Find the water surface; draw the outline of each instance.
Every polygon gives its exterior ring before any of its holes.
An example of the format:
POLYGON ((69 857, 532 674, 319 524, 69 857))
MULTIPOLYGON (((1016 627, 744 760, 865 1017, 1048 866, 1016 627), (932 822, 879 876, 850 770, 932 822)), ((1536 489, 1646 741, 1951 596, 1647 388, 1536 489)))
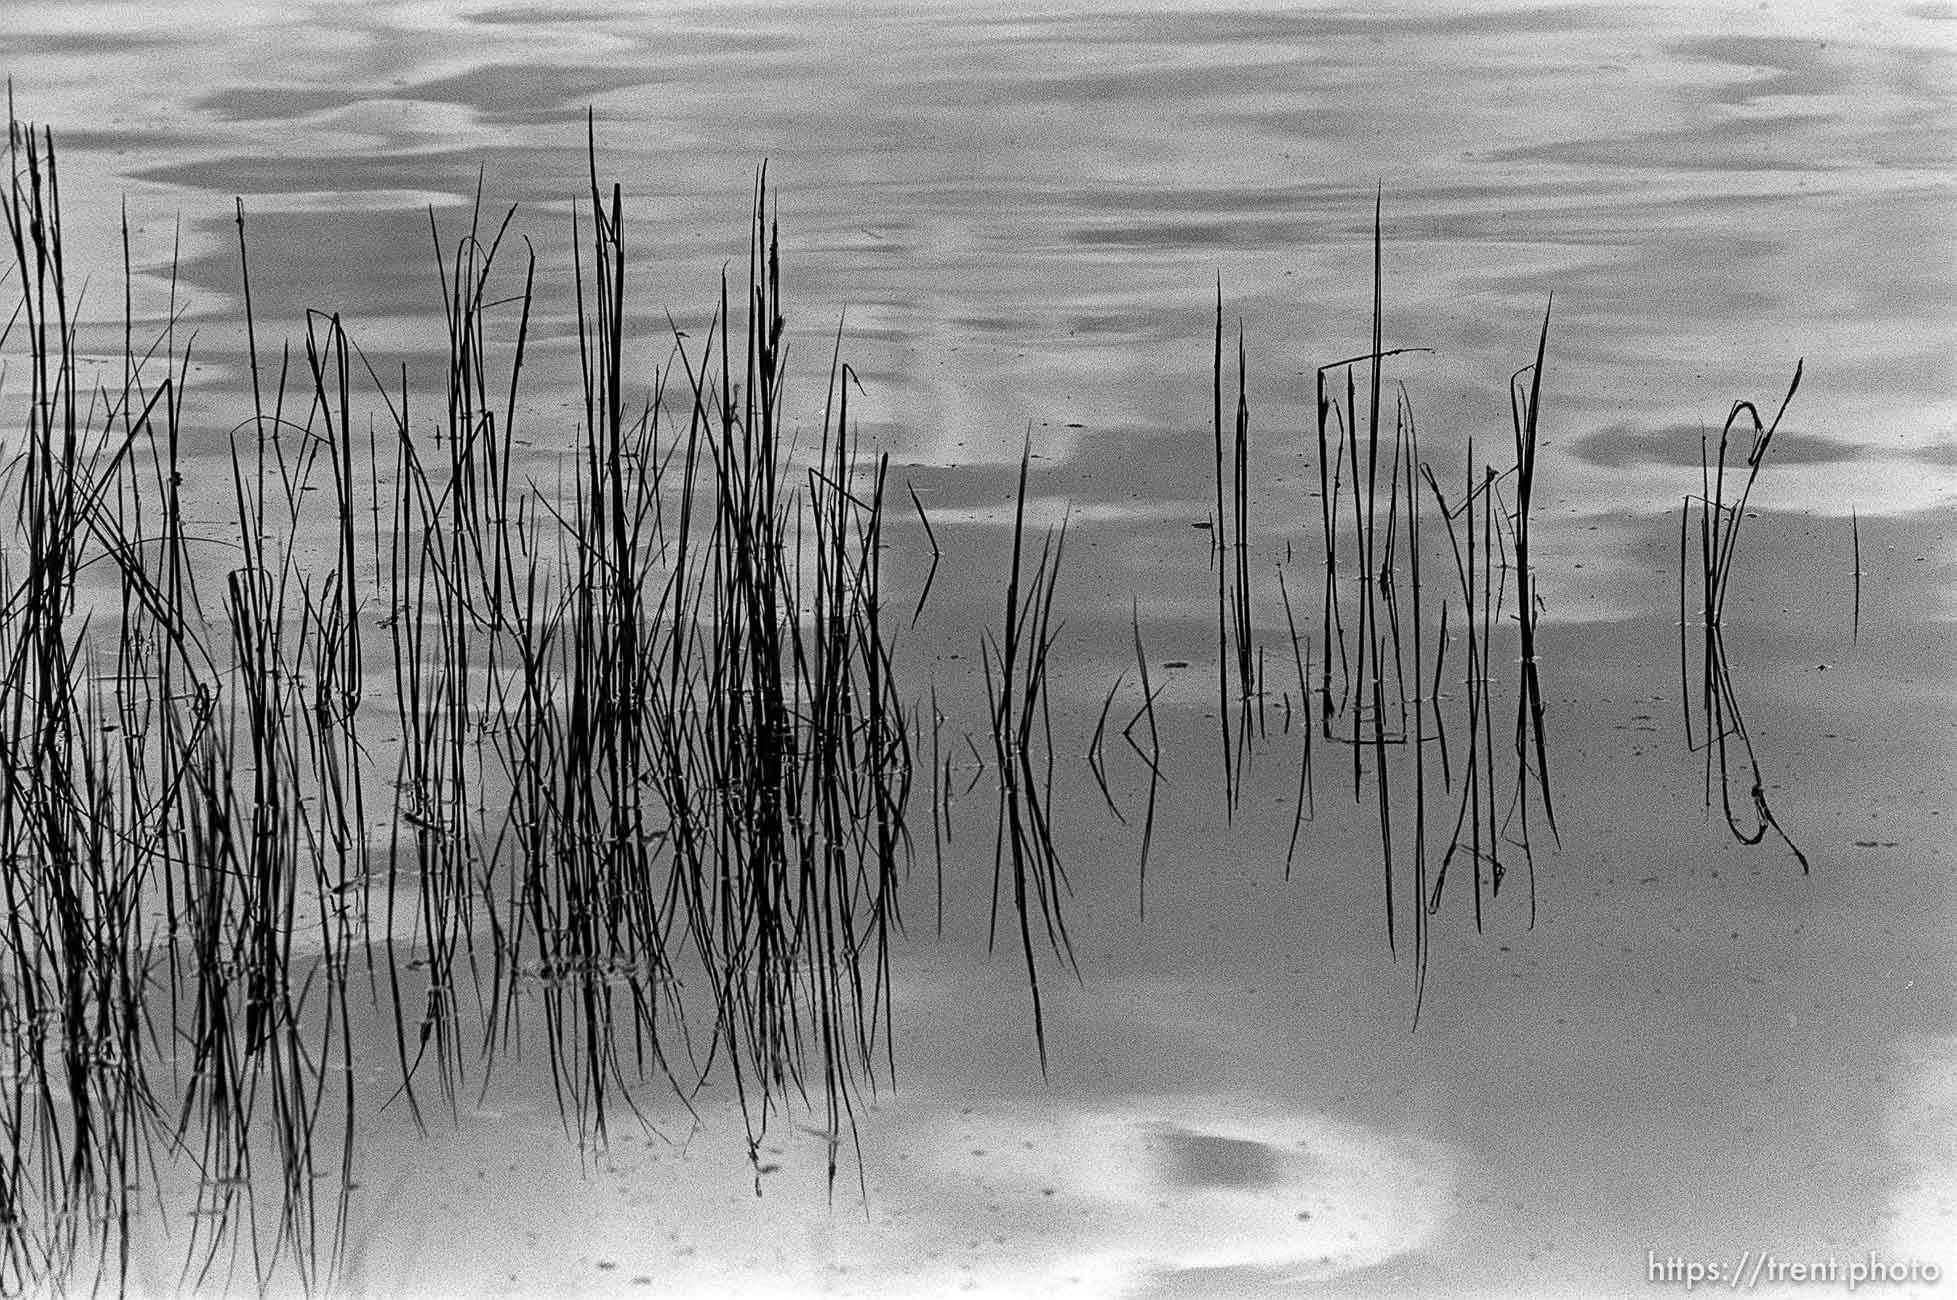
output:
MULTIPOLYGON (((535 1053, 420 1134, 391 1095, 378 1023, 342 1285, 367 1294, 546 1292, 1189 1295, 1648 1294, 1647 1255, 1733 1262, 1745 1252, 1941 1261, 1950 1206, 1952 679, 1957 202, 1956 12, 1943 5, 1017 6, 995 4, 156 6, 15 0, 0 47, 19 114, 56 128, 74 260, 90 268, 87 339, 109 352, 118 333, 118 205, 132 221, 139 310, 160 321, 170 280, 203 356, 192 458, 227 464, 226 431, 245 417, 234 197, 247 211, 260 321, 296 333, 306 308, 341 312, 380 370, 437 378, 444 345, 429 215, 453 239, 478 191, 535 244, 542 310, 525 413, 540 478, 576 430, 569 232, 585 193, 587 112, 603 181, 623 186, 633 255, 630 306, 647 383, 668 352, 667 318, 701 332, 726 265, 743 275, 745 214, 760 163, 777 189, 797 369, 787 409, 813 428, 836 323, 863 388, 852 409, 929 509, 950 559, 904 655, 965 732, 982 732, 978 629, 997 624, 1013 465, 1031 430, 1036 525, 1070 519, 1056 713, 1056 809, 1081 981, 1047 970, 1052 1067, 1042 1078, 1016 959, 985 951, 992 817, 983 786, 958 806, 942 939, 921 862, 895 971, 896 1082, 862 1116, 862 1178, 826 1186, 824 1140, 785 1118, 751 1164, 733 1100, 708 1090, 695 1123, 655 1082, 643 1089, 652 1132, 621 1124, 603 1150, 569 1139, 535 1053), (1218 281, 1249 358, 1257 631, 1288 665, 1275 566, 1317 540, 1311 372, 1368 347, 1374 202, 1383 210, 1386 345, 1432 349, 1402 367, 1427 457, 1455 484, 1467 443, 1506 456, 1510 374, 1528 363, 1553 294, 1536 538, 1560 844, 1537 843, 1533 905, 1509 890, 1478 934, 1457 893, 1438 912, 1418 1029, 1409 957, 1385 944, 1375 816, 1321 753, 1313 818, 1286 878, 1299 734, 1273 722, 1229 817, 1216 764, 1210 507, 1210 327, 1218 281), (1758 491, 1725 634, 1772 802, 1812 872, 1776 844, 1737 844, 1706 800, 1677 667, 1676 510, 1700 485, 1701 436, 1740 398, 1776 404, 1800 357, 1805 375, 1758 491), (1137 820, 1147 769, 1121 755, 1110 815, 1079 756, 1115 674, 1132 671, 1131 607, 1155 662, 1168 758, 1141 917, 1137 820), (1850 512, 1865 554, 1856 619, 1850 512)), ((178 1286, 180 1258, 163 1242, 142 1250, 136 1289, 178 1286)), ((889 562, 915 581, 922 536, 906 528, 889 562)))

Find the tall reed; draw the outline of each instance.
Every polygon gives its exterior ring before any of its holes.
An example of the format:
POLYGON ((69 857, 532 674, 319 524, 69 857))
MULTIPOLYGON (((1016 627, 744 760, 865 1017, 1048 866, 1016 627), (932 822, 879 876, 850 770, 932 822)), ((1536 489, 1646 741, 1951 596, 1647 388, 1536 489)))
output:
MULTIPOLYGON (((1800 361, 1771 422, 1764 422, 1752 401, 1735 401, 1721 428, 1716 451, 1702 438, 1701 493, 1686 498, 1681 509, 1679 566, 1681 699, 1688 749, 1705 753, 1705 801, 1710 809, 1716 784, 1722 817, 1739 843, 1759 845, 1771 831, 1787 848, 1807 875, 1810 861, 1782 827, 1767 799, 1764 776, 1739 707, 1723 636, 1723 618, 1746 507, 1774 436, 1800 384, 1805 361, 1800 361), (1698 519, 1699 673, 1695 688, 1689 678, 1687 595, 1692 568, 1688 563, 1687 540, 1695 510, 1698 519), (1747 432, 1746 474, 1736 495, 1728 495, 1728 457, 1736 429, 1747 432), (1748 821, 1735 810, 1732 795, 1735 769, 1743 765, 1752 816, 1748 821), (1699 725, 1695 732, 1693 700, 1698 702, 1699 725)), ((1855 520, 1856 574, 1859 595, 1859 520, 1855 520)))

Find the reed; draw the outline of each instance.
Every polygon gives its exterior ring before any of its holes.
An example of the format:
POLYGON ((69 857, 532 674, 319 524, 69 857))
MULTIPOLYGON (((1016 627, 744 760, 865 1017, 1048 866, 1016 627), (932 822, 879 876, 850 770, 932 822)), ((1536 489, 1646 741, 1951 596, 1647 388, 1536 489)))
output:
POLYGON ((1410 729, 1414 766, 1414 832, 1412 848, 1412 885, 1416 978, 1413 1019, 1417 1027, 1426 989, 1431 941, 1429 911, 1423 902, 1428 896, 1426 721, 1430 707, 1438 717, 1438 703, 1421 694, 1425 613, 1423 603, 1419 498, 1414 467, 1419 458, 1418 434, 1410 399, 1402 386, 1396 410, 1396 464, 1404 467, 1394 480, 1397 490, 1403 490, 1406 505, 1407 561, 1411 598, 1412 683, 1415 691, 1410 729), (1399 456, 1399 434, 1403 431, 1405 456, 1399 456))
POLYGON ((1230 642, 1231 623, 1227 612, 1233 589, 1226 563, 1229 529, 1226 507, 1226 477, 1224 442, 1224 325, 1221 277, 1217 280, 1212 373, 1215 511, 1209 531, 1217 573, 1216 623, 1217 627, 1217 713, 1219 722, 1226 817, 1233 816, 1237 801, 1235 750, 1231 739, 1229 686, 1230 642))
MULTIPOLYGON (((1767 801, 1764 775, 1742 716, 1723 637, 1723 618, 1747 502, 1762 470, 1770 443, 1800 385, 1805 361, 1798 361, 1786 392, 1771 422, 1763 422, 1758 406, 1747 400, 1735 401, 1722 425, 1716 451, 1702 438, 1701 491, 1682 503, 1679 562, 1681 699, 1688 750, 1705 754, 1705 804, 1710 811, 1716 787, 1723 820, 1738 842, 1756 846, 1772 833, 1796 859, 1805 875, 1811 870, 1807 856, 1786 833, 1767 801), (1687 629, 1688 589, 1694 566, 1689 564, 1687 542, 1695 512, 1698 523, 1699 676, 1694 684, 1690 676, 1687 629), (1749 435, 1745 475, 1735 495, 1728 495, 1728 460, 1736 429, 1749 435), (1744 819, 1735 808, 1732 794, 1736 769, 1745 785, 1752 818, 1744 819), (1697 700, 1698 728, 1694 728, 1693 700, 1697 700)), ((1859 519, 1851 514, 1857 593, 1855 620, 1859 629, 1859 519)))
POLYGON ((1103 749, 1108 718, 1125 676, 1125 672, 1116 675, 1104 697, 1097 718, 1094 730, 1084 757, 1096 782, 1097 789, 1110 813, 1121 824, 1126 824, 1126 819, 1115 800, 1108 782, 1103 749))
POLYGON ((1158 796, 1163 780, 1161 769, 1162 750, 1154 703, 1160 688, 1151 686, 1147 657, 1141 634, 1138 601, 1131 601, 1131 631, 1143 701, 1122 731, 1123 739, 1148 767, 1150 776, 1138 857, 1137 878, 1138 920, 1146 921, 1147 874, 1153 838, 1158 796), (1135 726, 1145 719, 1148 725, 1149 748, 1145 753, 1134 737, 1135 726))
POLYGON ((1067 528, 1064 519, 1058 530, 1048 529, 1028 572, 1025 511, 1031 450, 1030 426, 1020 459, 1001 637, 987 636, 981 646, 999 794, 996 822, 989 944, 996 940, 1003 872, 1009 862, 1013 915, 1029 988, 1036 1047, 1043 1074, 1050 1060, 1033 929, 1036 918, 1047 947, 1079 976, 1063 913, 1064 895, 1071 890, 1054 841, 1051 824, 1051 768, 1035 761, 1036 751, 1051 754, 1050 740, 1036 748, 1033 726, 1045 715, 1047 670, 1057 630, 1051 619, 1067 528))
POLYGON ((1863 571, 1862 567, 1858 512, 1852 505, 1851 511, 1852 565, 1853 600, 1852 607, 1852 640, 1859 640, 1859 630, 1863 571))
POLYGON ((1316 816, 1315 793, 1312 777, 1313 733, 1308 704, 1310 689, 1309 641, 1299 634, 1282 569, 1278 569, 1277 575, 1281 601, 1285 612, 1287 632, 1292 647, 1300 705, 1307 715, 1303 729, 1296 798, 1285 858, 1285 879, 1290 878, 1302 825, 1316 816))
MULTIPOLYGON (((1536 636, 1540 606, 1530 554, 1530 531, 1541 404, 1541 391, 1554 296, 1546 304, 1534 362, 1510 378, 1511 404, 1515 444, 1515 506, 1510 518, 1518 597, 1518 623, 1521 646, 1521 682, 1515 742, 1519 765, 1528 772, 1528 750, 1534 753, 1533 781, 1517 780, 1516 789, 1523 836, 1527 837, 1528 792, 1532 787, 1540 792, 1544 816, 1553 836, 1557 836, 1544 729, 1545 709, 1540 683, 1536 636), (1527 375, 1526 392, 1520 381, 1527 375)), ((1530 898, 1535 898, 1532 879, 1530 898)))
POLYGON ((1500 882, 1499 832, 1494 817, 1491 707, 1488 702, 1489 648, 1493 632, 1494 612, 1487 585, 1487 563, 1477 558, 1487 554, 1493 531, 1495 472, 1489 466, 1478 488, 1474 478, 1474 443, 1470 437, 1466 451, 1467 468, 1462 500, 1450 508, 1430 465, 1422 469, 1447 531, 1462 601, 1465 666, 1464 676, 1466 744, 1461 771, 1461 792, 1448 845, 1437 868, 1427 906, 1431 912, 1440 906, 1450 864, 1462 847, 1464 826, 1474 875, 1473 914, 1478 932, 1484 924, 1484 866, 1497 889, 1500 882), (1480 528, 1474 513, 1477 502, 1481 508, 1480 528), (1486 766, 1483 761, 1484 746, 1489 754, 1486 766), (1477 532, 1484 538, 1478 550, 1477 532))

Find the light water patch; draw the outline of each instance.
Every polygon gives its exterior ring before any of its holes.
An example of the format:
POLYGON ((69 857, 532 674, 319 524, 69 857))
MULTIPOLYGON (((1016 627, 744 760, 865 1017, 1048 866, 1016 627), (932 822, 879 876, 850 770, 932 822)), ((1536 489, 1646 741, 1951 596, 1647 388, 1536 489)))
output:
POLYGON ((869 1197, 862 1199, 845 1135, 834 1188, 824 1178, 826 1136, 805 1122, 772 1126, 747 1164, 738 1113, 706 1106, 690 1135, 683 1115, 657 1133, 623 1130, 581 1164, 551 1140, 555 1118, 532 1102, 401 1147, 400 1158, 371 1153, 360 1173, 344 1288, 352 1294, 646 1294, 683 1297, 1123 1296, 1192 1279, 1234 1278, 1249 1290, 1325 1281, 1371 1268, 1431 1241, 1453 1203, 1454 1161, 1450 1152, 1310 1112, 1224 1094, 1128 1097, 1090 1105, 1011 1103, 959 1106, 954 1098, 903 1093, 873 1105, 862 1137, 869 1197), (403 1235, 400 1209, 414 1203, 438 1207, 441 1226, 403 1235))
MULTIPOLYGON (((1923 1037, 1904 1046, 1900 1054, 1901 1082, 1891 1106, 1887 1135, 1906 1173, 1887 1205, 1888 1229, 1884 1250, 1898 1258, 1937 1264, 1946 1275, 1957 1268, 1957 1188, 1957 1036, 1923 1037)), ((1927 1295, 1936 1288, 1924 1286, 1920 1292, 1927 1295)))
POLYGON ((1446 1219, 1454 1182, 1454 1159, 1442 1148, 1251 1097, 1207 1094, 1190 1096, 1138 1096, 1085 1108, 1020 1106, 975 1112, 934 1133, 935 1145, 921 1154, 931 1177, 956 1196, 976 1185, 992 1197, 1023 1199, 1028 1212, 1009 1253, 1033 1267, 1043 1287, 1084 1286, 1089 1294, 1114 1294, 1183 1273, 1243 1270, 1268 1283, 1324 1280, 1376 1265, 1428 1242, 1446 1219))

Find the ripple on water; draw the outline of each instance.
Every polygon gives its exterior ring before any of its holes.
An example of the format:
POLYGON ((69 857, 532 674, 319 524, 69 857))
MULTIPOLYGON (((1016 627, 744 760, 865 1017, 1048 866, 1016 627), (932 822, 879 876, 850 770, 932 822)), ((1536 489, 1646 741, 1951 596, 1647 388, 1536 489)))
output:
POLYGON ((968 1115, 937 1133, 928 1176, 950 1197, 976 1179, 988 1208, 1016 1201, 1047 1209, 994 1241, 1053 1283, 1102 1284, 1117 1291, 1184 1273, 1236 1270, 1269 1282, 1320 1280, 1371 1267, 1423 1246, 1445 1221, 1454 1181, 1453 1155, 1444 1148, 1256 1098, 1203 1094, 1133 1097, 1084 1109, 1018 1108, 968 1115))

